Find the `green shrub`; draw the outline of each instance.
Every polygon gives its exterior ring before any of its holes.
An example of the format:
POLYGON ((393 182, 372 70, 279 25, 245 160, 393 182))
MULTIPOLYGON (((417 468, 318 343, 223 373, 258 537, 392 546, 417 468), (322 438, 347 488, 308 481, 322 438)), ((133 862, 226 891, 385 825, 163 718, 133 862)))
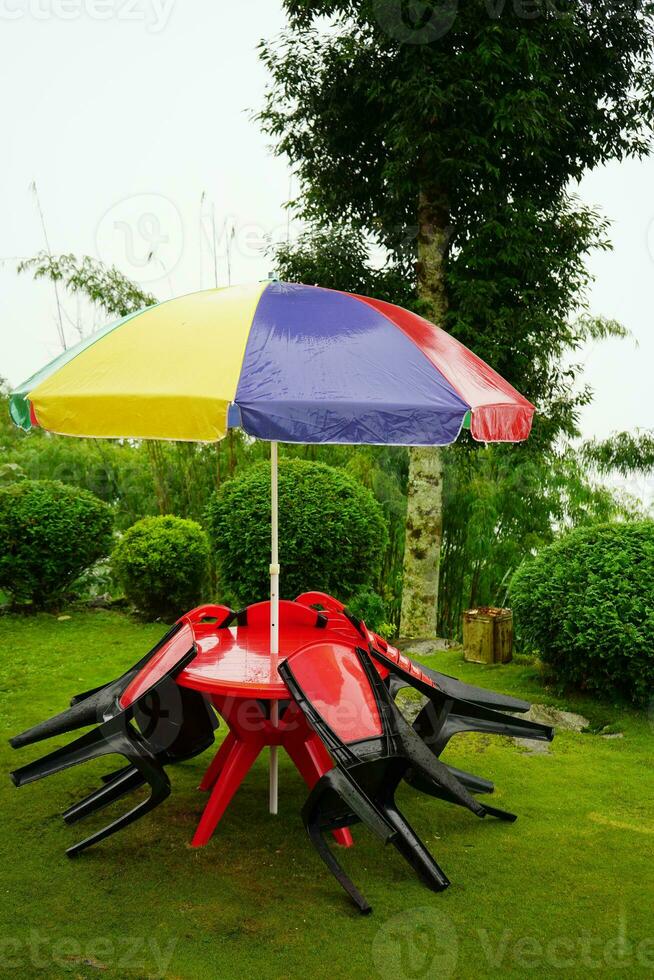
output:
POLYGON ((559 681, 603 695, 618 693, 641 703, 654 692, 654 521, 582 527, 567 534, 518 569, 510 584, 510 597, 520 641, 539 653, 559 681))
POLYGON ((9 593, 15 605, 31 604, 33 608, 49 608, 61 601, 74 580, 99 559, 107 555, 111 548, 113 521, 111 508, 87 491, 55 481, 21 480, 0 489, 0 588, 9 593))
MULTIPOLYGON (((387 528, 381 509, 371 493, 345 472, 323 464, 297 460, 281 460, 279 468, 279 522, 281 577, 281 595, 290 598, 308 589, 324 590, 343 600, 348 599, 363 587, 376 584, 388 538, 387 528)), ((246 473, 225 483, 209 502, 207 520, 216 554, 223 597, 239 605, 263 599, 269 594, 270 532, 270 466, 265 462, 251 467, 246 473)))
POLYGON ((115 548, 112 557, 113 572, 130 602, 147 617, 172 620, 201 601, 207 586, 210 550, 207 535, 197 522, 173 516, 145 517, 127 530, 115 548))
POLYGON ((347 601, 348 609, 357 617, 364 620, 368 627, 381 635, 386 635, 390 629, 386 607, 383 598, 375 591, 367 587, 360 590, 347 601))

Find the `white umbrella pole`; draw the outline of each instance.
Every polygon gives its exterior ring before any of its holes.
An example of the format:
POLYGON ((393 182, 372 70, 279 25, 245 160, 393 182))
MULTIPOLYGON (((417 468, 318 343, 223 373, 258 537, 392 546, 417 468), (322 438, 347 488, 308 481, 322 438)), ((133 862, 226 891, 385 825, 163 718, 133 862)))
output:
MULTIPOLYGON (((279 649, 279 575, 280 571, 278 545, 278 443, 273 441, 271 445, 271 553, 270 576, 270 608, 271 612, 270 629, 270 649, 272 665, 271 677, 275 678, 279 649)), ((269 809, 271 814, 278 814, 278 746, 271 746, 270 753, 269 782, 269 809)), ((271 723, 277 727, 279 719, 279 708, 277 699, 271 702, 271 723)))

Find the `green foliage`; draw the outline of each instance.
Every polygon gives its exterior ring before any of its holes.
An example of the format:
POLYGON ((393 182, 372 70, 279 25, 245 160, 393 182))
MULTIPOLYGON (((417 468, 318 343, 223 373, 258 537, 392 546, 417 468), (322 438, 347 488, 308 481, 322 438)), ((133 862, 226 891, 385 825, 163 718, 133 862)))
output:
POLYGON ((345 224, 335 224, 327 226, 314 226, 307 229, 294 242, 284 242, 271 247, 277 277, 285 281, 299 282, 361 294, 394 302, 405 307, 417 307, 414 276, 407 276, 405 270, 387 255, 386 262, 381 268, 371 262, 370 249, 371 242, 355 227, 345 224))
POLYGON ((74 580, 99 559, 107 555, 111 548, 113 520, 111 508, 87 491, 68 486, 56 481, 35 481, 23 479, 0 489, 0 588, 10 594, 15 604, 31 604, 33 608, 46 608, 54 606, 63 598, 74 580))
POLYGON ((396 631, 393 625, 388 622, 388 616, 386 606, 382 597, 376 592, 369 588, 365 588, 360 590, 347 601, 348 609, 357 617, 363 620, 370 629, 384 636, 390 636, 396 631))
POLYGON ((637 430, 633 432, 623 432, 614 434, 606 440, 590 440, 581 446, 581 455, 585 462, 601 473, 606 474, 616 471, 626 477, 636 472, 651 472, 654 468, 654 430, 637 430))
POLYGON ((139 286, 130 280, 114 267, 107 267, 101 262, 89 256, 85 256, 79 259, 73 254, 54 256, 43 250, 35 256, 20 262, 18 266, 19 273, 30 271, 35 279, 48 279, 55 284, 61 282, 71 294, 84 296, 111 316, 121 317, 156 303, 156 297, 141 290, 139 286))
MULTIPOLYGON (((382 513, 372 494, 346 473, 323 464, 283 458, 279 466, 280 559, 282 567, 281 594, 290 598, 309 589, 326 591, 346 601, 363 586, 376 586, 389 534, 382 513)), ((207 513, 207 520, 216 554, 223 593, 240 605, 259 600, 269 593, 270 520, 270 471, 268 462, 252 467, 244 474, 224 484, 211 500, 207 513)))
POLYGON ((444 485, 443 492, 444 528, 441 557, 441 587, 439 609, 439 634, 446 636, 460 636, 462 614, 465 609, 481 605, 505 605, 509 580, 523 560, 555 539, 556 529, 584 526, 623 517, 634 517, 639 513, 635 502, 618 496, 607 487, 591 481, 582 460, 572 449, 542 451, 528 443, 521 445, 496 445, 472 450, 464 443, 448 448, 444 453, 444 485))
POLYGON ((574 530, 540 552, 517 571, 511 582, 510 597, 522 643, 537 651, 559 681, 606 697, 617 693, 643 703, 654 694, 654 521, 602 525, 574 530))
POLYGON ((449 306, 445 325, 539 406, 536 437, 551 446, 559 432, 573 433, 579 408, 590 395, 574 387, 578 367, 562 368, 564 356, 584 341, 585 324, 570 326, 571 313, 584 306, 588 275, 585 259, 590 249, 607 247, 606 227, 598 215, 569 196, 568 188, 588 170, 609 160, 647 154, 654 115, 653 5, 647 0, 607 0, 601 4, 568 0, 550 4, 489 4, 482 0, 450 5, 433 0, 413 7, 393 0, 285 0, 290 27, 275 41, 262 43, 261 57, 272 79, 260 122, 299 176, 298 213, 318 225, 351 228, 389 251, 393 267, 414 287, 426 270, 415 263, 421 241, 444 241, 440 256, 449 306), (419 200, 427 201, 428 222, 419 213, 419 200))
POLYGON ((199 603, 206 591, 209 571, 209 544, 205 531, 194 521, 169 515, 145 518, 134 525, 123 535, 112 554, 112 568, 128 599, 145 617, 172 620, 199 603))

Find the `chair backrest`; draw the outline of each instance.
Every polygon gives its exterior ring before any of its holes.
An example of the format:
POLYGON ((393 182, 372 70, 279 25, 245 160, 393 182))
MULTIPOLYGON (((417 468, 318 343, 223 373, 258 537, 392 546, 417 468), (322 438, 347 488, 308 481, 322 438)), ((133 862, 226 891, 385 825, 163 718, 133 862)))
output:
MULTIPOLYGON (((279 600, 279 622, 280 628, 296 626, 323 628, 327 625, 327 617, 316 610, 304 605, 288 600, 279 600)), ((266 600, 246 607, 237 613, 237 622, 239 626, 245 626, 253 628, 268 628, 270 624, 271 608, 270 600, 266 600)))
POLYGON ((363 640, 367 645, 369 641, 368 630, 363 620, 358 619, 338 600, 328 594, 321 592, 314 591, 303 593, 294 599, 295 603, 318 609, 323 613, 327 620, 327 628, 335 629, 363 640))
POLYGON ((173 677, 185 667, 196 655, 197 649, 195 645, 192 626, 188 623, 181 623, 179 627, 159 649, 147 661, 131 680, 119 697, 118 704, 121 710, 127 710, 140 700, 162 681, 173 677))
MULTIPOLYGON (((213 628, 225 628, 235 615, 235 611, 224 605, 206 604, 195 608, 181 616, 156 644, 137 663, 117 680, 130 683, 135 674, 148 664, 162 648, 166 647, 174 636, 186 623, 192 626, 208 624, 213 620, 213 628)), ((118 682, 109 682, 113 684, 118 682)))
POLYGON ((226 628, 229 624, 236 614, 231 608, 221 604, 204 604, 193 609, 181 616, 179 621, 184 621, 192 624, 211 625, 218 629, 226 628))
POLYGON ((293 696, 313 727, 336 756, 341 745, 349 746, 371 739, 379 739, 387 734, 386 707, 377 685, 383 685, 366 652, 349 643, 337 641, 317 641, 302 647, 288 657, 278 669, 293 696))
POLYGON ((428 695, 433 692, 441 690, 438 686, 415 662, 375 634, 373 636, 375 641, 370 648, 370 652, 373 659, 396 675, 405 679, 409 685, 421 690, 428 695))
POLYGON ((344 604, 332 596, 326 593, 318 591, 308 591, 297 596, 294 601, 303 605, 317 608, 318 607, 329 612, 342 612, 345 608, 344 604))

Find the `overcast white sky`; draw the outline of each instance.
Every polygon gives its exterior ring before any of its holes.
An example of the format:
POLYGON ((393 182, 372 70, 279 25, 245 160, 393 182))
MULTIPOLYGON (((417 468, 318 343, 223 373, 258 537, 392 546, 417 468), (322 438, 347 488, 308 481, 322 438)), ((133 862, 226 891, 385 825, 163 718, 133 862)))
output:
MULTIPOLYGON (((17 384, 59 352, 52 287, 15 274, 16 260, 38 252, 45 243, 31 183, 36 180, 52 251, 92 255, 117 265, 161 299, 214 284, 214 270, 210 246, 212 205, 219 244, 218 282, 227 283, 226 227, 236 230, 231 251, 231 282, 263 279, 270 269, 263 252, 264 236, 286 237, 288 220, 282 206, 289 193, 289 175, 283 161, 273 158, 248 111, 260 107, 266 78, 254 48, 261 37, 277 33, 284 20, 278 0, 241 0, 237 3, 170 0, 0 0, 0 77, 4 94, 0 161, 0 374, 17 384), (158 261, 145 262, 153 248, 158 261)), ((579 193, 613 221, 614 252, 593 257, 591 267, 597 279, 592 296, 593 311, 622 321, 639 342, 610 342, 584 352, 588 380, 596 390, 596 402, 583 413, 584 435, 603 436, 616 429, 654 426, 652 298, 654 287, 654 159, 608 167, 587 176, 579 193)), ((68 318, 82 322, 86 330, 99 323, 88 310, 66 302, 68 318)), ((66 331, 73 342, 76 328, 69 323, 66 331)))

